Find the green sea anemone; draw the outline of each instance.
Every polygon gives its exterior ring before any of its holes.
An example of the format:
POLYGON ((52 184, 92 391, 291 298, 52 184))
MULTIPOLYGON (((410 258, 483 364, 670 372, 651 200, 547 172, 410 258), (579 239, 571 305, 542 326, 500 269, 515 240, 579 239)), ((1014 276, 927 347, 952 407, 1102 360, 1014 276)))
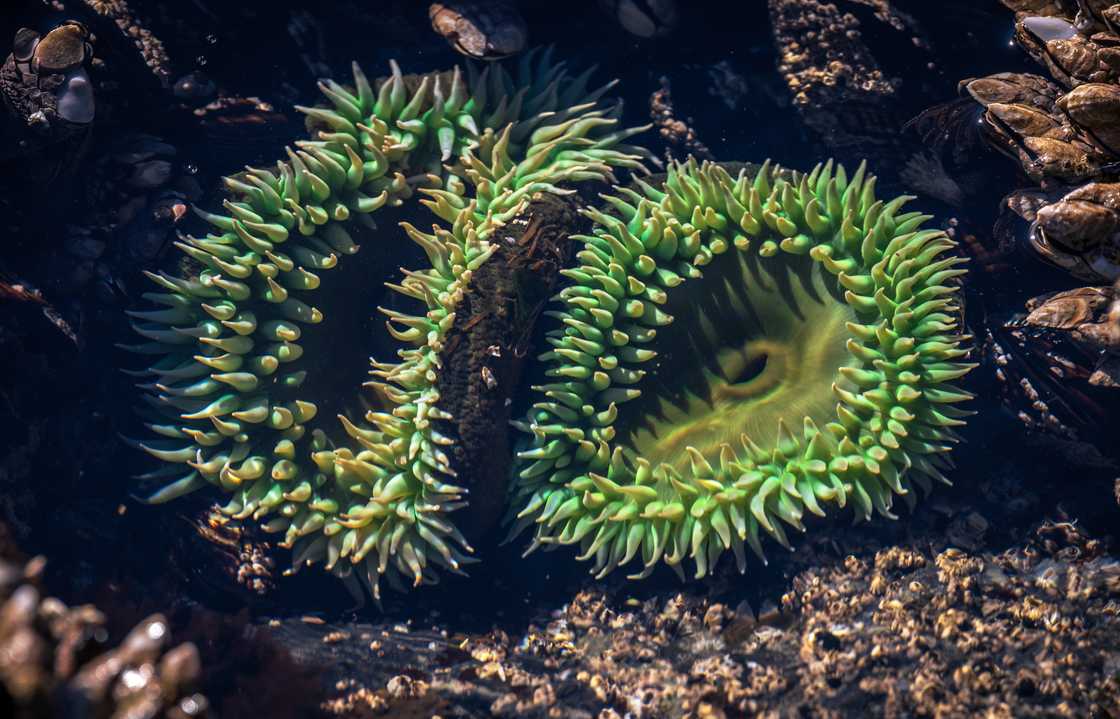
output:
POLYGON ((914 485, 928 490, 931 480, 945 481, 946 456, 967 413, 953 406, 971 396, 950 384, 970 370, 958 325, 956 284, 963 258, 949 254, 955 243, 941 231, 920 229, 929 216, 900 210, 910 196, 884 203, 875 198, 875 182, 862 165, 851 177, 830 162, 805 174, 763 166, 752 178, 744 171, 734 177, 718 165, 674 164, 659 188, 642 182, 605 198, 613 212, 586 210, 597 229, 580 239, 579 266, 569 269, 544 361, 549 382, 533 388, 538 398, 520 427, 530 435, 519 457, 513 501, 517 531, 535 525, 534 545, 577 544, 599 577, 639 557, 646 577, 661 559, 680 573, 683 558, 691 557, 701 578, 727 549, 745 571, 745 544, 761 557, 760 529, 788 548, 783 523, 802 531, 805 512, 823 516, 828 505, 851 506, 859 517, 890 513, 894 494, 914 503, 914 485))
POLYGON ((436 429, 449 415, 440 405, 440 355, 473 272, 491 257, 490 235, 539 192, 564 193, 572 183, 610 180, 613 167, 637 168, 648 153, 622 143, 638 129, 619 129, 620 106, 599 102, 611 85, 587 91, 588 72, 574 78, 544 53, 531 53, 512 74, 496 65, 465 77, 455 71, 405 79, 394 62, 389 79, 372 85, 355 64, 353 87, 320 83, 330 108, 304 108, 313 139, 297 143, 273 169, 252 168, 224 180, 230 195, 221 214, 197 212, 213 229, 204 237, 185 237, 176 245, 199 266, 197 273, 149 275, 163 290, 145 295, 156 309, 132 312, 135 329, 147 342, 129 349, 157 358, 141 375, 153 439, 135 443, 168 465, 144 477, 171 482, 147 499, 159 503, 213 485, 232 495, 220 512, 235 520, 256 520, 294 549, 294 566, 318 561, 340 575, 362 577, 376 597, 383 574, 396 585, 398 573, 415 584, 434 581, 436 566, 458 573, 471 549, 448 515, 467 503, 446 449, 457 440, 436 429), (414 195, 443 221, 428 234, 404 222, 407 235, 424 250, 430 267, 404 273, 393 289, 419 308, 415 314, 385 308, 390 333, 402 345, 395 360, 373 359, 372 410, 362 420, 319 416, 317 397, 304 395, 308 369, 303 355, 328 350, 300 345, 302 327, 324 321, 315 295, 332 291, 324 273, 358 248, 346 225, 414 195))

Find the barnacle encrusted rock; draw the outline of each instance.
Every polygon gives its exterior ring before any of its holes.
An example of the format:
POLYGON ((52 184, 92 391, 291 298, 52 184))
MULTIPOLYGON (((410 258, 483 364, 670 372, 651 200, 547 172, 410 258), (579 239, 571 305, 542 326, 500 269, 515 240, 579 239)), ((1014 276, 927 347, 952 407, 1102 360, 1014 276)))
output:
POLYGON ((691 556, 702 578, 725 550, 732 550, 743 572, 746 544, 761 556, 760 530, 789 547, 783 523, 802 531, 805 512, 824 516, 826 506, 852 504, 857 516, 889 515, 894 494, 914 503, 914 485, 928 490, 931 480, 945 481, 946 455, 967 413, 954 405, 971 396, 950 384, 974 366, 964 362, 954 278, 964 273, 952 240, 941 231, 920 229, 929 216, 902 210, 906 195, 885 203, 875 197, 875 180, 862 166, 851 176, 830 161, 806 174, 763 166, 752 179, 745 170, 734 177, 717 164, 674 164, 660 187, 643 182, 605 198, 614 211, 587 210, 597 226, 577 254, 580 265, 563 273, 571 283, 559 293, 558 325, 548 338, 546 382, 534 388, 539 398, 520 427, 529 435, 515 482, 515 531, 535 525, 534 545, 575 544, 600 577, 640 556, 645 577, 661 559, 681 573, 681 562, 691 556))
POLYGON ((315 139, 299 142, 274 169, 251 168, 224 181, 232 197, 224 202, 225 214, 197 213, 214 229, 203 238, 186 237, 177 246, 203 268, 195 276, 150 275, 163 291, 145 295, 158 309, 134 312, 136 331, 149 341, 131 349, 158 358, 141 376, 155 439, 136 444, 168 465, 146 476, 174 480, 148 499, 161 502, 215 485, 233 495, 221 512, 236 520, 257 520, 295 550, 295 565, 321 561, 337 574, 362 577, 377 597, 379 577, 399 573, 415 584, 435 581, 435 566, 458 572, 472 550, 447 515, 467 503, 448 451, 457 439, 439 431, 452 416, 440 404, 441 355, 473 276, 496 250, 490 239, 538 193, 566 193, 561 184, 610 179, 612 167, 640 167, 646 152, 620 143, 639 130, 617 127, 620 106, 600 102, 612 84, 588 92, 589 71, 575 78, 542 53, 526 54, 513 74, 495 65, 463 77, 458 69, 407 82, 394 63, 392 76, 377 87, 355 65, 353 89, 327 80, 319 85, 331 108, 304 108, 315 139), (428 233, 402 222, 407 235, 422 248, 431 267, 404 271, 403 280, 388 286, 422 309, 416 314, 383 308, 390 334, 401 344, 397 360, 372 359, 372 410, 361 419, 319 417, 317 399, 301 390, 309 373, 300 328, 324 321, 314 294, 331 291, 320 275, 359 249, 345 226, 385 206, 399 205, 415 194, 444 222, 428 233))

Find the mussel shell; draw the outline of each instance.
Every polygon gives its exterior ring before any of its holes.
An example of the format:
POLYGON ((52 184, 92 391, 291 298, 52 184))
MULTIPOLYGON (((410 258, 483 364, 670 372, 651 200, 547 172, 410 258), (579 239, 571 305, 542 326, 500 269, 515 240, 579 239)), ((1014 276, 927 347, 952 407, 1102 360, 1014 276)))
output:
POLYGON ((1059 107, 1065 111, 1073 123, 1086 130, 1107 149, 1116 154, 1120 154, 1120 87, 1111 84, 1097 83, 1086 83, 1075 88, 1059 101, 1059 107))
POLYGON ((1077 36, 1077 30, 1073 23, 1061 17, 1045 16, 1029 16, 1019 21, 1020 30, 1027 33, 1037 41, 1043 44, 1061 40, 1069 40, 1077 36))
POLYGON ((1071 200, 1085 200, 1103 206, 1116 213, 1120 216, 1120 183, 1114 182, 1094 182, 1075 188, 1060 199, 1071 200))
POLYGON ((1120 48, 1116 47, 1106 47, 1098 51, 1097 56, 1098 60, 1105 66, 1106 66, 1114 77, 1120 74, 1120 48))
POLYGON ((1087 322, 1094 321, 1097 313, 1112 300, 1110 294, 1105 288, 1090 287, 1082 287, 1031 300, 1027 305, 1031 310, 1024 320, 1027 325, 1065 330, 1073 329, 1087 322))
POLYGON ((1120 3, 1116 3, 1116 0, 1078 0, 1079 8, 1083 11, 1090 13, 1096 17, 1102 17, 1111 9, 1115 9, 1120 8, 1120 3))
POLYGON ((41 36, 39 33, 29 28, 20 28, 17 32, 14 39, 12 52, 14 59, 20 62, 25 62, 30 60, 40 40, 41 36))
POLYGON ((1083 200, 1064 199, 1040 209, 1037 214, 1037 222, 1048 239, 1074 252, 1080 252, 1097 245, 1120 228, 1120 214, 1099 204, 1083 200))
POLYGON ((1060 128, 1060 123, 1050 115, 1028 105, 999 103, 991 103, 986 110, 999 122, 994 124, 1012 133, 1017 137, 1038 137, 1051 135, 1060 128))
POLYGON ((1090 268, 1100 280, 1113 282, 1120 278, 1120 238, 1113 238, 1102 243, 1087 254, 1086 259, 1090 268))
POLYGON ((1062 198, 1063 193, 1057 193, 1040 189, 1021 189, 1013 192, 1004 199, 1003 204, 1017 216, 1028 222, 1034 222, 1037 218, 1037 211, 1062 198))
POLYGON ((1051 110, 1062 91, 1059 86, 1042 76, 1023 73, 999 73, 989 76, 964 81, 961 88, 984 107, 994 103, 1026 105, 1047 112, 1051 110))
POLYGON ((1094 78, 1096 73, 1101 69, 1100 47, 1079 36, 1070 40, 1057 40, 1046 43, 1046 50, 1048 55, 1057 66, 1074 80, 1085 80, 1094 78))
POLYGON ((195 71, 180 78, 173 84, 173 94, 178 98, 186 100, 199 101, 207 100, 215 94, 216 86, 205 74, 195 71))
POLYGON ((35 48, 34 53, 40 72, 58 72, 67 70, 82 64, 87 58, 89 49, 88 40, 89 35, 84 26, 74 22, 69 22, 52 30, 43 37, 35 48))
POLYGON ((632 0, 603 0, 604 7, 615 15, 618 22, 625 30, 633 35, 644 38, 653 38, 667 35, 675 29, 678 19, 678 11, 675 0, 646 0, 639 2, 632 0))
POLYGON ((1044 232, 1040 229, 1037 223, 1032 223, 1028 236, 1029 244, 1042 259, 1064 270, 1077 279, 1096 283, 1102 279, 1101 275, 1092 268, 1088 253, 1082 254, 1072 252, 1051 242, 1044 232))
POLYGON ((1046 177, 1072 182, 1087 179, 1098 169, 1097 164, 1089 154, 1093 149, 1083 143, 1066 141, 1047 137, 1025 137, 1022 142, 1025 152, 1021 153, 1024 157, 1022 162, 1024 169, 1032 178, 1039 179, 1046 177))
POLYGON ((1113 5, 1100 11, 1100 19, 1104 22, 1114 31, 1120 31, 1120 2, 1113 5))

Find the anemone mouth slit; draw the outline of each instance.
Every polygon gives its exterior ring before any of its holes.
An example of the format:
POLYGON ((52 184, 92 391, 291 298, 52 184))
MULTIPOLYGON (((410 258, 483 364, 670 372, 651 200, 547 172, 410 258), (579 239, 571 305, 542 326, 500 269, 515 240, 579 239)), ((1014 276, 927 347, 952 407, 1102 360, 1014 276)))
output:
POLYGON ((728 378, 729 383, 735 385, 741 385, 749 383, 763 374, 768 363, 769 355, 763 352, 748 359, 734 376, 728 378))

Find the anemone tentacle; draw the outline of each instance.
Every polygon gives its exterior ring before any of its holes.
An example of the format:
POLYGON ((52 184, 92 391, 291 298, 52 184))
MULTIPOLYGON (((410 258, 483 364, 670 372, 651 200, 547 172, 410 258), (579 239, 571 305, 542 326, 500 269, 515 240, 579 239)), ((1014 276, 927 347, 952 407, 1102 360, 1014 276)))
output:
POLYGON ((481 72, 429 74, 409 83, 394 62, 389 79, 372 85, 355 63, 352 89, 328 80, 319 85, 330 107, 302 107, 314 139, 298 142, 273 169, 252 168, 224 180, 230 195, 221 214, 196 211, 213 228, 205 237, 183 237, 176 245, 202 268, 194 275, 149 274, 162 291, 144 295, 157 309, 131 313, 136 331, 148 341, 129 349, 158 359, 139 375, 155 439, 135 444, 169 465, 144 477, 172 481, 148 498, 160 503, 204 487, 217 486, 233 495, 221 512, 233 520, 256 520, 294 549, 294 566, 318 561, 341 575, 355 567, 377 597, 380 577, 408 576, 414 584, 435 581, 435 567, 458 573, 472 549, 447 516, 467 501, 443 448, 456 440, 437 432, 432 420, 444 419, 437 383, 442 345, 472 273, 490 257, 489 236, 539 192, 569 193, 571 183, 612 179, 612 168, 639 168, 649 152, 623 143, 638 130, 618 127, 619 105, 602 101, 610 85, 588 91, 589 72, 574 78, 544 52, 527 54, 513 74, 493 64, 481 72), (372 361, 370 388, 379 407, 358 424, 340 415, 341 430, 319 417, 315 400, 299 394, 308 372, 302 366, 301 327, 324 320, 313 301, 324 273, 359 248, 345 226, 417 193, 442 223, 427 233, 403 222, 407 236, 424 250, 431 267, 409 272, 392 289, 420 305, 418 315, 383 308, 390 334, 402 344, 395 361, 372 361))
POLYGON ((744 170, 734 177, 716 164, 690 162, 670 166, 665 183, 621 190, 604 198, 612 211, 586 210, 596 229, 580 239, 579 265, 564 272, 570 283, 559 294, 545 362, 547 382, 533 387, 536 399, 520 428, 527 434, 514 472, 512 534, 535 526, 533 545, 577 545, 598 577, 639 558, 644 577, 662 560, 682 574, 682 560, 691 557, 701 578, 728 549, 745 572, 745 546, 763 558, 762 532, 789 548, 783 524, 802 531, 805 512, 823 516, 826 507, 852 505, 858 518, 889 514, 895 494, 914 504, 914 485, 928 490, 932 480, 946 481, 947 453, 967 412, 955 406, 971 396, 951 384, 970 370, 957 318, 956 277, 964 273, 952 240, 939 230, 920 229, 929 216, 901 210, 910 196, 882 202, 864 164, 851 176, 830 161, 805 174, 764 166, 752 177, 744 170))

